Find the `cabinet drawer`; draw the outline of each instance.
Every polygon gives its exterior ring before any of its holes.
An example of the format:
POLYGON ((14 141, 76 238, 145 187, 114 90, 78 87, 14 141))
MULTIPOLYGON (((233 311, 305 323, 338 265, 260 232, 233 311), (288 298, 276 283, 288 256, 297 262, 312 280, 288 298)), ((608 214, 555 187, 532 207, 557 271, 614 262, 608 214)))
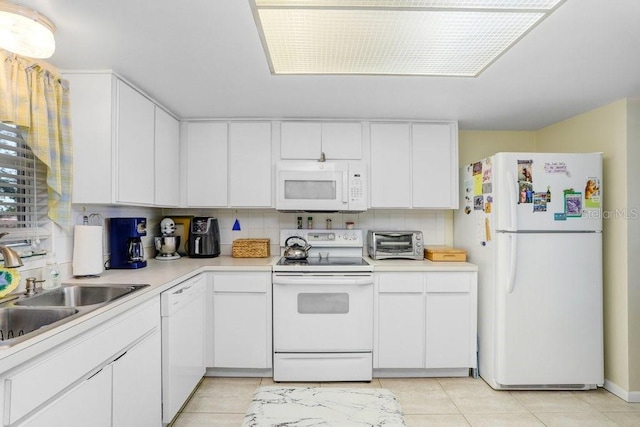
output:
POLYGON ((435 293, 438 292, 471 292, 471 274, 467 273, 446 273, 431 273, 427 274, 427 292, 435 293))
POLYGON ((270 277, 269 273, 256 273, 254 274, 214 274, 213 281, 213 288, 214 292, 235 292, 258 293, 266 293, 270 284, 270 277))
POLYGON ((110 325, 96 332, 89 332, 75 340, 73 344, 60 351, 47 354, 40 360, 27 366, 5 380, 5 407, 9 413, 4 416, 10 423, 14 423, 34 409, 77 381, 108 362, 126 348, 149 331, 159 326, 159 297, 151 302, 143 305, 141 309, 110 322, 110 325))
POLYGON ((389 274, 379 274, 378 279, 378 289, 379 293, 424 293, 424 273, 391 273, 389 274))

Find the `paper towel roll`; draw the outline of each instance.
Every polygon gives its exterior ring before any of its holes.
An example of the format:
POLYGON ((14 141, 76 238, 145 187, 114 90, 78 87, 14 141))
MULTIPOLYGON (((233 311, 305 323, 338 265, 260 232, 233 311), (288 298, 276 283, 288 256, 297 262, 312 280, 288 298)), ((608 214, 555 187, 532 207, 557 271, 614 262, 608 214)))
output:
POLYGON ((103 259, 103 227, 90 225, 74 225, 74 242, 72 268, 73 276, 99 275, 104 271, 103 259))

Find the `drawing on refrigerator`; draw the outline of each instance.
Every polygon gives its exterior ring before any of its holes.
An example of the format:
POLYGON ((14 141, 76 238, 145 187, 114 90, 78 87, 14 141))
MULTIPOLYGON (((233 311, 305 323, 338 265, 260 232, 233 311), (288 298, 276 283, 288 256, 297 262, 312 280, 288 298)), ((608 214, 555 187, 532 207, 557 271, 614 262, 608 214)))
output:
POLYGON ((479 346, 479 375, 495 389, 591 389, 604 384, 602 273, 602 153, 498 153, 493 156, 463 166, 461 172, 461 208, 454 214, 454 244, 468 251, 469 261, 479 266, 478 334, 479 346))

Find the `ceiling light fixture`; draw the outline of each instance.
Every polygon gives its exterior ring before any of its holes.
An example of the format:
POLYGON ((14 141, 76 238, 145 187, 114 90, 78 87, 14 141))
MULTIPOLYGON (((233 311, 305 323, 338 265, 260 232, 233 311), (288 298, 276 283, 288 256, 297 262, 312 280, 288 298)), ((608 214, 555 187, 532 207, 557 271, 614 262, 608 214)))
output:
POLYGON ((533 28, 560 6, 565 0, 277 0, 249 0, 272 74, 351 74, 457 76, 476 77, 533 28))
POLYGON ((0 47, 19 55, 34 58, 48 58, 52 56, 55 50, 55 41, 54 37, 55 27, 49 19, 36 11, 28 8, 8 1, 0 0, 0 47))

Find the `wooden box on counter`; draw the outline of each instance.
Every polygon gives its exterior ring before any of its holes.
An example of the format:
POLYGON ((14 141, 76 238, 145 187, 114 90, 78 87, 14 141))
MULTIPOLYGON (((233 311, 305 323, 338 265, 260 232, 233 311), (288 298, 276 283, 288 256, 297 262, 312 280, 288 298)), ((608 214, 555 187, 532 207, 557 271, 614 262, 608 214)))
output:
POLYGON ((270 239, 247 238, 249 239, 237 239, 232 242, 232 257, 239 258, 262 258, 270 256, 270 239))
POLYGON ((426 259, 433 261, 443 261, 466 262, 466 250, 445 246, 431 246, 425 248, 424 253, 426 259))

